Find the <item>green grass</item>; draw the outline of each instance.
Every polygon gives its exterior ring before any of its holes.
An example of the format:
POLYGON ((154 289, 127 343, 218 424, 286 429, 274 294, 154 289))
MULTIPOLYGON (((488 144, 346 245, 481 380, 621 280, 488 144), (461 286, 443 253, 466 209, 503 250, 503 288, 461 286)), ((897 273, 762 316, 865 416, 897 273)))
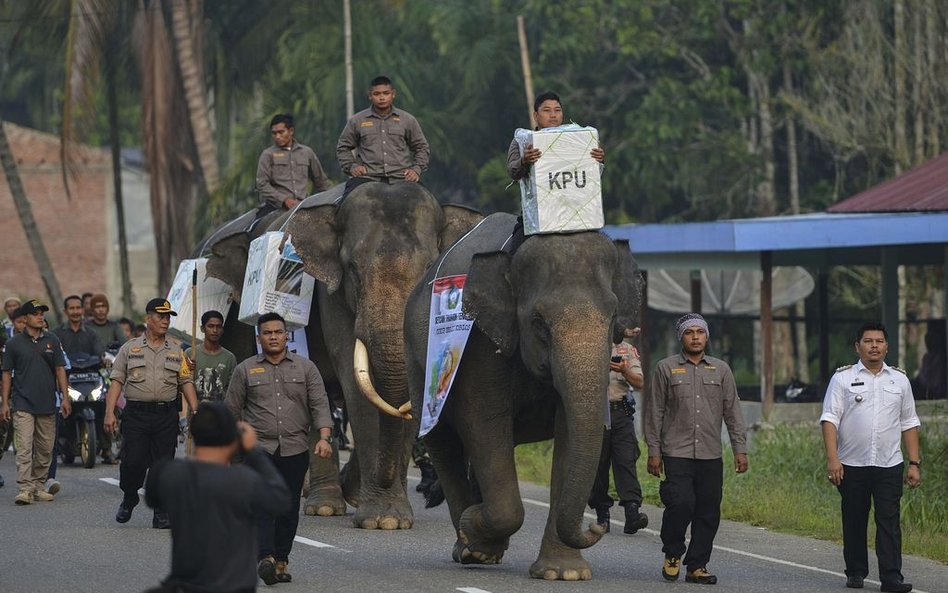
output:
MULTIPOLYGON (((841 529, 838 491, 825 479, 825 462, 819 429, 812 426, 781 426, 753 434, 749 473, 740 475, 733 472, 733 460, 729 448, 725 448, 725 474, 722 512, 723 518, 794 534, 841 542, 841 529)), ((927 557, 948 564, 948 435, 943 431, 922 431, 923 470, 921 487, 913 491, 906 486, 902 501, 903 553, 927 557)), ((549 485, 553 443, 548 441, 516 447, 519 479, 549 485)), ((638 461, 638 473, 646 503, 661 506, 658 491, 659 480, 646 473, 644 454, 638 461)), ((870 519, 869 542, 874 541, 874 528, 870 519)))

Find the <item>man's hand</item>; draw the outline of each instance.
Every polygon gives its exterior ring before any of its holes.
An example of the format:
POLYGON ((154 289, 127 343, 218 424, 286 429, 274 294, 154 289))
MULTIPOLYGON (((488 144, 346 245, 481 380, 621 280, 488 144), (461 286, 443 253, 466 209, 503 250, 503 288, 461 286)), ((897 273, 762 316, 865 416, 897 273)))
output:
POLYGON ((601 164, 604 160, 604 150, 599 147, 592 149, 590 153, 593 159, 601 164))
POLYGON ((68 394, 65 394, 62 399, 61 406, 61 413, 64 418, 68 418, 72 412, 72 404, 68 394))
POLYGON ((614 362, 610 360, 610 370, 613 371, 618 372, 624 375, 630 368, 630 361, 624 358, 619 362, 614 362))
POLYGON ((405 181, 410 182, 417 182, 421 179, 419 175, 414 169, 406 169, 404 177, 405 181))
POLYGON ((538 148, 534 148, 532 144, 528 144, 524 151, 523 159, 523 163, 527 165, 531 165, 539 160, 542 153, 538 148))
POLYGON ((364 165, 354 165, 350 170, 350 175, 353 177, 361 177, 367 175, 367 167, 364 165))
POLYGON ((827 461, 827 478, 837 487, 843 479, 844 470, 842 464, 838 459, 835 458, 827 461))
POLYGON ((332 453, 332 448, 330 444, 326 441, 321 438, 315 444, 314 453, 319 457, 324 459, 330 457, 332 453))
POLYGON ((0 407, 0 421, 9 422, 12 417, 11 410, 9 404, 4 402, 0 407))
POLYGON ((283 202, 283 207, 287 210, 291 210, 297 206, 301 201, 297 199, 292 197, 288 197, 283 202))
POLYGON ((921 481, 920 468, 914 465, 909 465, 908 468, 906 477, 905 482, 910 488, 916 488, 920 485, 921 481))
POLYGON ((113 411, 107 411, 104 418, 103 422, 103 426, 105 430, 111 434, 113 434, 117 431, 118 427, 117 419, 113 411))
POLYGON ((735 469, 736 473, 745 473, 748 469, 748 457, 746 453, 739 453, 735 455, 735 469))
POLYGON ((647 463, 647 469, 648 473, 652 475, 660 478, 663 471, 663 465, 661 457, 655 456, 649 456, 647 463))
POLYGON ((246 452, 252 450, 257 444, 258 440, 256 432, 250 424, 245 421, 239 421, 237 422, 240 444, 240 450, 246 452))

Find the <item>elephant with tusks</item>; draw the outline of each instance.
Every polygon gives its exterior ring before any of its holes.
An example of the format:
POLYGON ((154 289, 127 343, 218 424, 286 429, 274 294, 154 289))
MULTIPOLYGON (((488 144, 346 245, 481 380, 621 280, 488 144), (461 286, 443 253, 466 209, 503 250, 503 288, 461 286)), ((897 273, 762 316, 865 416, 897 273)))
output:
POLYGON ((588 580, 593 573, 580 551, 596 543, 604 533, 596 523, 582 527, 584 509, 595 475, 602 442, 611 345, 622 340, 624 330, 638 324, 642 280, 627 243, 611 240, 598 231, 529 236, 513 254, 504 251, 516 222, 510 214, 491 214, 451 248, 432 266, 410 295, 405 314, 405 334, 412 409, 422 411, 432 281, 437 277, 467 273, 463 291, 463 312, 475 321, 438 423, 424 438, 446 497, 457 536, 452 559, 463 564, 491 564, 500 562, 512 536, 521 526, 524 516, 514 459, 515 445, 554 438, 550 509, 538 556, 529 571, 534 579, 588 580))
MULTIPOLYGON (((408 294, 440 252, 484 217, 463 206, 441 205, 423 186, 411 183, 363 183, 340 201, 341 186, 305 199, 291 215, 277 212, 262 220, 240 245, 231 245, 222 259, 238 262, 241 249, 245 268, 248 241, 267 230, 286 230, 307 272, 317 279, 317 291, 309 325, 306 329, 311 354, 330 390, 334 384, 344 398, 356 448, 340 480, 337 451, 328 462, 311 456, 309 495, 305 506, 306 514, 344 514, 343 498, 355 507, 354 525, 369 529, 410 529, 414 519, 405 488, 409 453, 416 436, 404 422, 380 413, 365 397, 370 396, 396 407, 408 405, 407 375, 403 353, 403 317, 408 294)), ((224 272, 208 263, 208 273, 230 283, 224 272)), ((226 239, 210 247, 212 254, 224 251, 226 239)))

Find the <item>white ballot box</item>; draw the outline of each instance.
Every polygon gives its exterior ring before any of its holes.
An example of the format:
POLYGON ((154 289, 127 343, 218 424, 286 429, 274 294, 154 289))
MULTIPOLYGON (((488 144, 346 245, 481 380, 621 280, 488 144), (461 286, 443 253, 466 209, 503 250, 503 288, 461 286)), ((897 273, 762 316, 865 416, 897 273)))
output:
POLYGON ((207 276, 206 270, 207 258, 182 260, 180 264, 167 297, 172 309, 179 314, 171 317, 169 329, 178 331, 190 337, 192 332, 192 288, 195 266, 197 269, 197 311, 198 321, 205 312, 212 310, 218 311, 226 318, 231 302, 232 288, 221 280, 207 276))
POLYGON ((590 151, 598 146, 598 131, 594 128, 569 124, 536 131, 519 129, 514 133, 522 153, 529 143, 541 151, 541 157, 530 169, 527 176, 520 181, 524 230, 526 235, 602 229, 604 225, 602 202, 600 164, 591 157, 590 151))
POLYGON ((267 232, 250 243, 238 318, 241 322, 254 325, 261 314, 275 312, 283 316, 290 330, 308 325, 315 284, 314 278, 303 271, 303 264, 293 247, 288 235, 281 232, 267 232))

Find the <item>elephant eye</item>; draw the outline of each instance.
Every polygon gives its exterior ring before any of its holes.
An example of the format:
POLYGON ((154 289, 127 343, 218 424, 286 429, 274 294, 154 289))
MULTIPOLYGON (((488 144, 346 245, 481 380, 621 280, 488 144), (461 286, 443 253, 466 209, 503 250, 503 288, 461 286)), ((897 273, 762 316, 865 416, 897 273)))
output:
POLYGON ((539 315, 535 314, 530 321, 535 335, 543 344, 549 344, 550 340, 549 327, 543 318, 539 315))

